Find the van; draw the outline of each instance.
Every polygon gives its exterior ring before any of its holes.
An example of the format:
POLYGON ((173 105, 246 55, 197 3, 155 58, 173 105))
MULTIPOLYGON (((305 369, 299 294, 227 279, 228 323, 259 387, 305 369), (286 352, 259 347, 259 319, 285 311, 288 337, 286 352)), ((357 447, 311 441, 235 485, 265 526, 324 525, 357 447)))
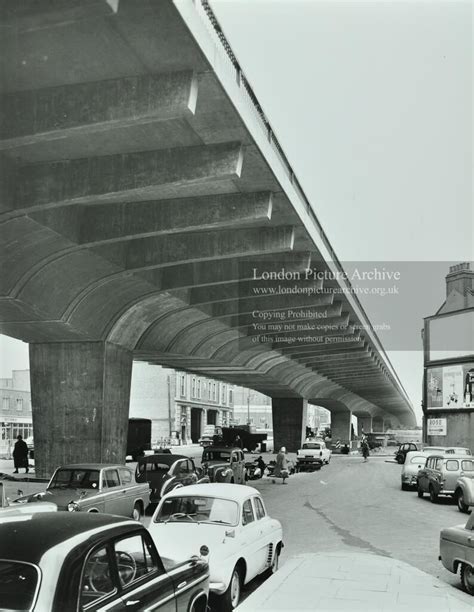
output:
POLYGON ((418 472, 417 481, 417 487, 418 497, 423 497, 424 493, 428 493, 430 497, 431 502, 435 503, 440 495, 454 496, 458 478, 464 476, 474 477, 474 462, 473 458, 465 454, 459 455, 441 455, 437 454, 429 457, 426 462, 425 467, 418 472))

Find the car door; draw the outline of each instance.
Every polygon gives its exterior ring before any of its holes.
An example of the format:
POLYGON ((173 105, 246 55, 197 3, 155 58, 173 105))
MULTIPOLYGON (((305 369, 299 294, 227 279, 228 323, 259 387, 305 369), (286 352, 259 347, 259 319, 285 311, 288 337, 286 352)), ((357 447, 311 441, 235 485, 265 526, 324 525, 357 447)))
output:
POLYGON ((245 582, 247 583, 260 573, 262 565, 260 531, 260 526, 256 520, 255 513, 251 497, 249 497, 242 503, 242 510, 241 525, 242 523, 240 550, 245 559, 247 568, 245 582))
MULTIPOLYGON (((120 467, 118 468, 121 490, 122 490, 121 494, 123 502, 123 511, 125 516, 132 516, 135 501, 139 495, 139 490, 141 490, 143 486, 138 486, 134 479, 134 473, 129 467, 120 467)), ((144 500, 144 506, 146 507, 148 500, 144 500)))
POLYGON ((122 488, 117 468, 108 468, 103 471, 104 504, 104 509, 105 513, 114 514, 125 516, 128 516, 132 513, 127 513, 128 504, 125 489, 122 488))
POLYGON ((260 497, 257 495, 252 498, 256 520, 259 542, 259 547, 256 554, 257 554, 259 561, 259 568, 257 568, 258 574, 265 570, 269 561, 270 554, 270 546, 273 542, 273 531, 271 527, 271 522, 267 515, 262 501, 260 497))
POLYGON ((79 592, 79 608, 80 612, 101 612, 105 610, 115 612, 124 610, 124 604, 120 594, 118 585, 115 578, 115 570, 113 554, 110 548, 106 543, 90 550, 85 559, 82 568, 79 592))
POLYGON ((418 485, 421 490, 425 492, 428 491, 428 476, 429 472, 434 464, 434 457, 429 457, 424 468, 425 469, 420 470, 418 474, 418 485))
POLYGON ((148 533, 144 530, 140 532, 135 532, 116 539, 113 543, 114 559, 116 564, 120 595, 125 609, 130 612, 137 612, 145 610, 160 610, 160 612, 175 612, 176 608, 175 599, 175 590, 172 578, 165 571, 154 544, 148 533))
POLYGON ((442 468, 442 478, 444 479, 443 488, 446 491, 454 491, 456 487, 457 480, 460 474, 460 469, 459 460, 455 459, 446 459, 442 468))

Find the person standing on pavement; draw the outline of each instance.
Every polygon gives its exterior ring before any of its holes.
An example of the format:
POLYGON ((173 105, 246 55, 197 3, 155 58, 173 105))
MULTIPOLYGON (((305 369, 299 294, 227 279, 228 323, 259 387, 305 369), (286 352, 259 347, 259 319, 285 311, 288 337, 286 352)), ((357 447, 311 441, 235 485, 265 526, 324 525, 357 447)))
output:
MULTIPOLYGON (((285 480, 289 475, 288 464, 288 460, 286 456, 286 448, 282 446, 276 458, 276 463, 274 473, 274 477, 278 478, 282 478, 282 484, 286 484, 285 480)), ((275 479, 271 481, 275 484, 275 479)))
POLYGON ((17 435, 17 442, 15 443, 13 452, 14 466, 15 468, 14 473, 19 473, 18 470, 23 467, 25 468, 25 473, 29 473, 28 454, 28 447, 26 443, 23 439, 21 435, 17 435))

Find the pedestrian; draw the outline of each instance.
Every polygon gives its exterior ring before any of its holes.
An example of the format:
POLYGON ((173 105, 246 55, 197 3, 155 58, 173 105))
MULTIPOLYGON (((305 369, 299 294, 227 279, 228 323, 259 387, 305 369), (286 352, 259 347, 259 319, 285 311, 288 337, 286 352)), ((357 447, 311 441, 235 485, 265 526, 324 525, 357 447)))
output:
POLYGON ((369 447, 368 442, 366 438, 365 437, 362 441, 361 446, 362 454, 364 458, 364 462, 367 462, 370 452, 369 451, 369 447))
POLYGON ((242 443, 242 441, 239 435, 237 434, 234 440, 233 445, 233 446, 241 449, 243 448, 242 443))
MULTIPOLYGON (((288 460, 286 456, 286 448, 282 446, 276 458, 276 463, 274 472, 273 477, 282 478, 282 484, 286 484, 285 479, 289 477, 288 464, 288 460)), ((275 480, 272 480, 272 483, 275 483, 275 480)))
POLYGON ((254 475, 257 479, 263 477, 266 467, 266 465, 262 457, 263 456, 259 456, 256 462, 257 466, 255 470, 254 475))
POLYGON ((28 447, 26 443, 23 439, 21 435, 17 435, 17 441, 14 446, 13 454, 14 464, 15 469, 13 473, 19 473, 18 470, 23 467, 25 468, 25 473, 29 473, 28 454, 28 447))

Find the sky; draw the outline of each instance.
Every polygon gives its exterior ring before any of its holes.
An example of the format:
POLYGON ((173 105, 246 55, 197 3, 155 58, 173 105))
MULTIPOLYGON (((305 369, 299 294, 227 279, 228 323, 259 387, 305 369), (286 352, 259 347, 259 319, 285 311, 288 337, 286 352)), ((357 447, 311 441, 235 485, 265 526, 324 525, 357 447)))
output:
MULTIPOLYGON (((371 262, 379 266, 386 262, 403 271, 404 289, 398 299, 360 299, 372 320, 392 323, 399 343, 388 337, 387 352, 421 420, 422 353, 420 332, 423 318, 435 313, 445 298, 445 276, 451 264, 474 259, 472 156, 472 3, 452 1, 379 1, 375 2, 298 0, 211 0, 212 6, 233 49, 340 260, 353 267, 355 262, 371 262)), ((0 336, 0 376, 10 376, 12 369, 28 369, 28 345, 0 336)))

